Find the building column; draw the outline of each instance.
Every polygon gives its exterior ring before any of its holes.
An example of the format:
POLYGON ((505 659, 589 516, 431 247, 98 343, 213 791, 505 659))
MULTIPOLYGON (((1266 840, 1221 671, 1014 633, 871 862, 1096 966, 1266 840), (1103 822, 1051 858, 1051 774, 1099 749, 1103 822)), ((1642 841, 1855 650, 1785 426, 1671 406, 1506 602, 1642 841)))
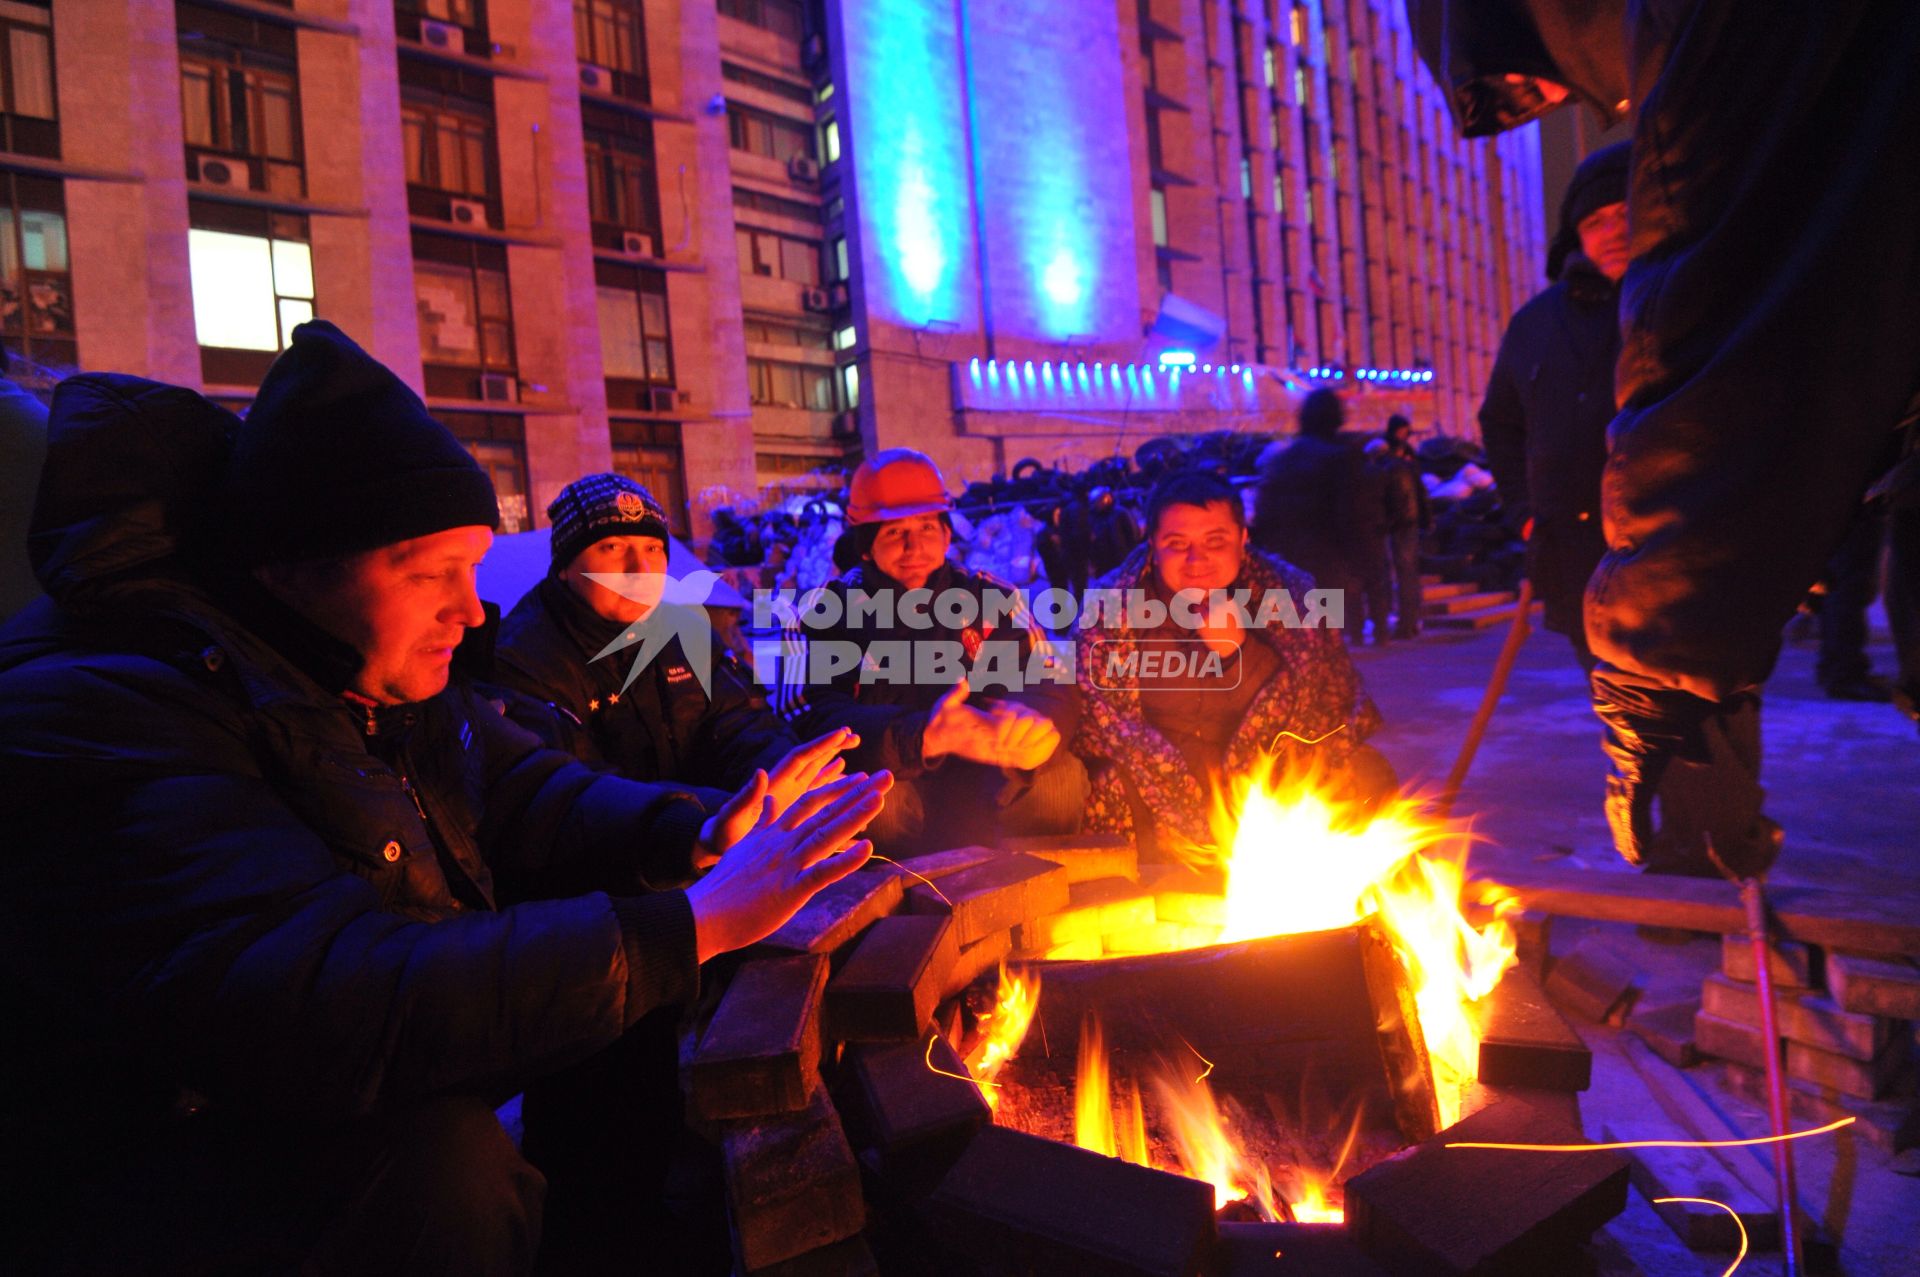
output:
POLYGON ((57 8, 54 35, 63 157, 69 163, 114 174, 109 180, 68 179, 65 194, 78 352, 85 368, 132 373, 199 389, 202 384, 193 313, 187 239, 187 203, 176 20, 172 0, 125 0, 118 4, 57 8))

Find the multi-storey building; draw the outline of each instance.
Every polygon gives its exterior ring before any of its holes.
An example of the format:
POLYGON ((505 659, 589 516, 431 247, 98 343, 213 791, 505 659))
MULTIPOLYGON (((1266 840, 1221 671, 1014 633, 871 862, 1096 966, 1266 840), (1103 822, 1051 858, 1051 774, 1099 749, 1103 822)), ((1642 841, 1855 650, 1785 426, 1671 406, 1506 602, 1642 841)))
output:
POLYGON ((617 467, 655 488, 683 531, 732 493, 827 486, 859 451, 905 442, 926 448, 966 479, 1029 457, 1088 460, 1166 432, 1278 425, 1302 389, 1324 380, 1464 433, 1504 318, 1542 282, 1540 166, 1532 132, 1471 144, 1454 139, 1438 92, 1419 66, 1398 0, 694 0, 0 0, 0 329, 19 369, 108 368, 176 381, 243 405, 293 326, 315 314, 337 322, 410 382, 494 474, 508 527, 531 526, 557 488, 583 471, 617 467))

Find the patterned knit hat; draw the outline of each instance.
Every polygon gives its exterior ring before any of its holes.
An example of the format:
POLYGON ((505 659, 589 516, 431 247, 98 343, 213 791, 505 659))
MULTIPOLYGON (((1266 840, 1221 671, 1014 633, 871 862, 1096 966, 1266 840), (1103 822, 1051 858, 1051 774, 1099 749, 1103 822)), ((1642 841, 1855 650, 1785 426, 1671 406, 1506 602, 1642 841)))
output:
POLYGON ((664 543, 669 537, 664 509, 646 488, 620 474, 600 473, 582 477, 567 485, 546 509, 551 528, 551 571, 557 573, 567 567, 579 553, 601 537, 626 535, 659 537, 664 543))

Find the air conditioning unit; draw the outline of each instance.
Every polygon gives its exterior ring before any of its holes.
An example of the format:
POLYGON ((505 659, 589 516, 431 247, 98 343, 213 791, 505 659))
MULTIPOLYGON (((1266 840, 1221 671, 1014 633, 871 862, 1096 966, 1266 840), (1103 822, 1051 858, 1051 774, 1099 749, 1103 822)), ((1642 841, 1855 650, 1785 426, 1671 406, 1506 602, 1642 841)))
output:
POLYGON ((461 28, 454 24, 423 18, 420 23, 420 42, 428 47, 453 52, 464 52, 464 34, 461 28))
POLYGON ((828 290, 814 287, 801 289, 801 302, 804 309, 810 312, 821 313, 829 311, 832 307, 832 299, 828 290))
POLYGON ((204 185, 227 188, 246 188, 249 184, 247 171, 244 165, 232 161, 203 157, 198 161, 199 181, 204 185))
POLYGON ((515 377, 503 374, 486 374, 481 377, 480 388, 481 400, 493 402, 518 402, 518 383, 515 377))
POLYGON ((649 389, 649 409, 654 412, 665 413, 674 411, 677 405, 677 391, 671 386, 656 386, 649 389))
POLYGON ((450 202, 449 220, 458 225, 485 229, 490 226, 487 206, 481 201, 462 199, 455 199, 450 202))
POLYGON ((649 255, 651 248, 650 238, 645 233, 630 231, 624 231, 621 238, 621 251, 625 254, 632 256, 642 256, 649 255))
POLYGON ((796 154, 788 160, 788 171, 792 181, 812 183, 818 181, 819 169, 817 162, 810 157, 796 154))
POLYGON ((613 73, 609 68, 588 64, 582 64, 579 69, 580 79, 583 88, 602 93, 613 91, 613 73))
POLYGON ((849 410, 836 414, 832 423, 832 434, 834 438, 846 439, 857 438, 860 433, 858 412, 849 410))

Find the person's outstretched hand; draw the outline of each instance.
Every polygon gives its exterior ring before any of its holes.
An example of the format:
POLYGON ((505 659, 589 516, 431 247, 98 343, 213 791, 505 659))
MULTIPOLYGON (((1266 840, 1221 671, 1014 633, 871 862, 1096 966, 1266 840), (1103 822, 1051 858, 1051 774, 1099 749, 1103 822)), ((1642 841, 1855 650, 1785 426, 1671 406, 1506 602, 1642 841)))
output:
POLYGON ((1032 771, 1045 764, 1059 746, 1061 738, 1058 728, 1046 715, 1018 703, 997 703, 991 711, 999 728, 992 761, 1002 766, 1032 771))
POLYGON ((692 866, 699 871, 710 867, 758 824, 766 800, 773 800, 772 816, 783 815, 801 795, 839 780, 846 770, 840 752, 859 744, 858 736, 844 726, 794 748, 769 773, 758 769, 748 783, 702 824, 692 866))
MULTIPOLYGON (((801 795, 781 816, 773 815, 771 798, 762 793, 760 811, 750 831, 738 841, 709 873, 686 890, 695 920, 699 961, 755 943, 781 926, 817 891, 860 867, 872 852, 871 842, 854 838, 880 811, 893 780, 890 773, 882 771, 871 776, 857 773, 801 795)), ((764 775, 758 775, 757 786, 764 786, 764 775)))
POLYGON ((966 704, 971 690, 963 678, 941 696, 929 713, 922 739, 922 756, 929 762, 949 754, 975 761, 992 761, 1000 727, 992 715, 966 704))

